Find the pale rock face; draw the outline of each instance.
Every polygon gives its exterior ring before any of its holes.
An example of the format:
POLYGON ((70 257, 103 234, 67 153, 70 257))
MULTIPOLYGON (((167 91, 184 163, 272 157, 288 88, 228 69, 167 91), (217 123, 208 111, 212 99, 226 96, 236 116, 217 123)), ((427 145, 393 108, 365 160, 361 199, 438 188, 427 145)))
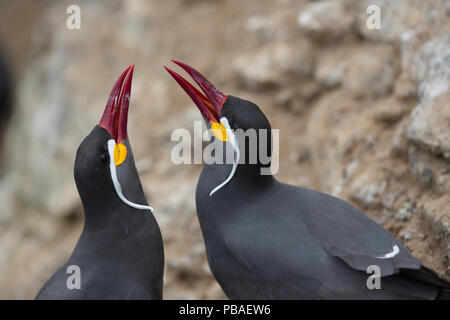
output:
POLYGON ((449 88, 450 80, 450 36, 446 36, 437 38, 425 43, 416 54, 412 69, 418 84, 420 103, 413 111, 410 118, 410 124, 407 129, 406 134, 410 140, 438 155, 443 155, 445 158, 450 159, 450 106, 448 102, 450 98, 450 92, 449 88))
POLYGON ((311 36, 316 40, 323 41, 337 40, 347 34, 352 28, 354 21, 354 15, 348 13, 351 7, 346 5, 346 1, 336 0, 330 0, 326 1, 317 1, 309 4, 300 12, 297 22, 299 27, 302 31, 311 36))
POLYGON ((448 103, 450 96, 450 92, 447 91, 426 104, 420 104, 411 112, 410 123, 406 130, 406 134, 407 138, 424 148, 438 155, 443 155, 446 159, 450 159, 450 134, 449 130, 450 124, 450 107, 448 103))
POLYGON ((358 25, 358 29, 361 34, 368 39, 376 41, 381 41, 392 42, 399 41, 406 35, 429 27, 430 22, 436 21, 439 12, 446 12, 449 3, 445 0, 433 0, 429 1, 413 0, 398 0, 394 1, 386 0, 364 0, 358 2, 359 8, 358 25), (367 28, 367 19, 368 17, 367 8, 374 5, 380 8, 381 29, 371 29, 367 28))
POLYGON ((426 103, 449 90, 450 82, 450 35, 446 35, 441 37, 435 38, 423 44, 415 55, 413 64, 411 67, 413 75, 419 86, 419 97, 422 103, 426 103))
POLYGON ((258 51, 247 54, 243 54, 233 61, 232 69, 238 81, 244 86, 250 89, 256 89, 278 87, 283 87, 286 82, 279 80, 288 79, 295 77, 306 77, 311 73, 313 66, 313 61, 312 48, 308 41, 301 39, 292 44, 284 42, 277 42, 269 47, 265 47, 258 51))
POLYGON ((394 83, 398 68, 398 64, 393 57, 393 50, 391 46, 374 44, 364 46, 340 47, 334 50, 325 50, 321 52, 318 58, 315 77, 318 82, 329 88, 334 88, 340 86, 346 89, 353 95, 357 97, 370 96, 384 96, 390 92, 394 83))
POLYGON ((333 88, 341 85, 343 80, 344 72, 348 66, 349 61, 348 56, 348 50, 345 48, 340 48, 340 49, 331 51, 325 50, 319 54, 316 71, 314 76, 317 81, 328 88, 333 88))
POLYGON ((392 48, 385 46, 375 46, 369 45, 369 46, 356 49, 348 58, 348 62, 343 74, 343 86, 351 92, 355 97, 361 97, 366 95, 381 96, 387 95, 391 90, 393 82, 397 73, 397 65, 395 59, 393 59, 393 52, 392 48))

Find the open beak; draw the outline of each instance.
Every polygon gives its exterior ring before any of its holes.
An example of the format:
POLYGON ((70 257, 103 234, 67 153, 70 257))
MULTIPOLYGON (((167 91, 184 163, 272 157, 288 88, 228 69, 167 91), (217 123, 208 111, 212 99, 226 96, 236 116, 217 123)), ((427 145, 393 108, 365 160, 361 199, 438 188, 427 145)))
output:
POLYGON ((113 87, 102 117, 99 123, 100 126, 107 130, 109 134, 113 137, 117 145, 127 138, 127 122, 131 88, 134 65, 130 65, 119 77, 113 87))
POLYGON ((127 154, 127 147, 121 142, 127 139, 127 122, 131 88, 134 65, 130 65, 120 76, 112 88, 105 110, 99 124, 102 127, 107 130, 114 140, 109 140, 112 142, 111 151, 116 166, 118 166, 125 161, 127 154))
POLYGON ((177 73, 166 67, 165 68, 190 97, 199 109, 204 118, 207 122, 220 123, 220 115, 222 107, 227 98, 228 97, 221 92, 213 85, 198 71, 188 65, 178 61, 171 60, 185 70, 193 79, 201 89, 204 94, 203 94, 177 73))

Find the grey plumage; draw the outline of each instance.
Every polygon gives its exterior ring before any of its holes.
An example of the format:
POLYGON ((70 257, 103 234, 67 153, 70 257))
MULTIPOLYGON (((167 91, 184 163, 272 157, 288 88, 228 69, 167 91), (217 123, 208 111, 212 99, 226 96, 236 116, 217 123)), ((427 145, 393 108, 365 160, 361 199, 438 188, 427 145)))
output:
MULTIPOLYGON (((434 299, 447 297, 450 285, 420 263, 411 253, 384 228, 347 202, 319 192, 280 183, 274 177, 260 174, 262 163, 251 164, 247 163, 239 165, 233 179, 221 189, 210 197, 209 192, 226 178, 231 170, 231 164, 205 164, 197 186, 196 199, 198 215, 206 247, 209 265, 214 275, 228 297, 232 299, 434 299), (372 265, 379 266, 381 273, 381 289, 368 289, 367 284, 367 268, 372 265), (391 258, 381 258, 392 252, 396 245, 400 251, 391 258)), ((227 118, 233 129, 270 129, 270 124, 262 112, 255 104, 229 95, 219 115, 227 118)), ((249 150, 247 141, 242 144, 249 150)), ((266 143, 271 146, 270 137, 266 143)))
MULTIPOLYGON (((106 149, 106 143, 111 137, 105 129, 96 126, 80 145, 75 162, 75 178, 85 212, 85 223, 82 233, 72 254, 66 263, 50 278, 37 295, 36 299, 162 299, 164 256, 162 238, 157 222, 150 211, 132 208, 119 199, 114 188, 108 168, 109 159, 106 149), (66 273, 67 267, 72 265, 79 266, 81 273, 81 289, 68 289, 66 282, 70 275, 66 273), (99 157, 103 153, 107 159, 99 157)), ((135 165, 131 147, 128 140, 124 141, 128 151, 126 160, 117 170, 118 179, 121 183, 125 197, 131 201, 142 204, 147 204, 135 165)))

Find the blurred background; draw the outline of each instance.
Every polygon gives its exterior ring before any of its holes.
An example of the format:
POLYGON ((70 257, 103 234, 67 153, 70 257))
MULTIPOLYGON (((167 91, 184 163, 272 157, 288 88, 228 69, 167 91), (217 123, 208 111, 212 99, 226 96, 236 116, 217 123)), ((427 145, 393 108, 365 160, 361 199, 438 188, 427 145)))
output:
POLYGON ((135 64, 128 130, 140 176, 149 202, 153 207, 164 238, 166 261, 164 298, 169 299, 220 299, 225 297, 209 271, 195 209, 194 193, 201 165, 174 165, 170 159, 172 131, 177 128, 193 129, 193 121, 202 119, 196 107, 163 68, 173 58, 193 65, 225 93, 251 100, 261 107, 275 128, 280 128, 280 168, 277 178, 281 181, 333 194, 354 204, 388 229, 424 263, 449 280, 450 226, 450 0, 342 0, 320 1, 269 0, 249 1, 234 0, 114 1, 50 1, 0 0, 0 147, 0 299, 30 299, 70 255, 83 227, 83 212, 73 178, 73 164, 78 145, 99 121, 114 81, 129 64, 135 64), (67 7, 74 4, 81 8, 81 29, 66 28, 67 7), (369 29, 367 7, 374 4, 381 8, 381 29, 369 29))

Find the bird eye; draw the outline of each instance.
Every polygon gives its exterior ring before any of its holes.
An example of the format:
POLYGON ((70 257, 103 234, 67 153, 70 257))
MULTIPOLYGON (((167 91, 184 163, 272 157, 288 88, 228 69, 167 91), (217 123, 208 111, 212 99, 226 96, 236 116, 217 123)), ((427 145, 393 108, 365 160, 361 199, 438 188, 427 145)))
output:
POLYGON ((102 153, 100 154, 100 158, 104 164, 105 163, 107 162, 107 158, 106 154, 102 153))

